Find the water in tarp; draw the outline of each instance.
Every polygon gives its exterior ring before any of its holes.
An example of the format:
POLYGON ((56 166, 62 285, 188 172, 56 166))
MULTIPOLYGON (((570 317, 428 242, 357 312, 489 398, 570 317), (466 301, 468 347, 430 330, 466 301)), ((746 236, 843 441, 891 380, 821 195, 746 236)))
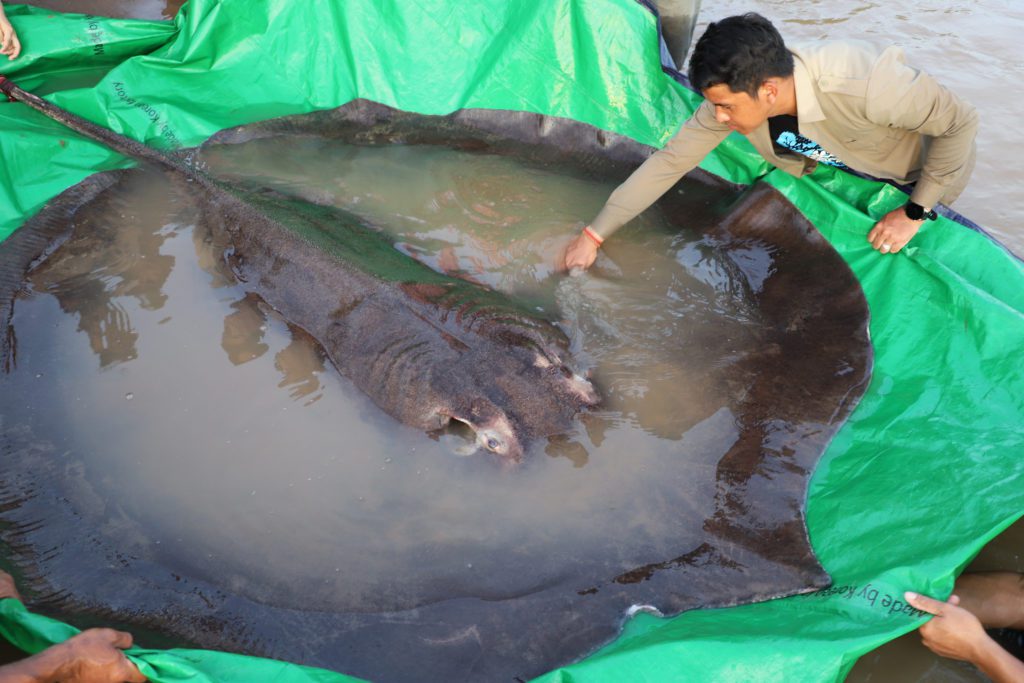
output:
POLYGON ((505 156, 430 145, 352 145, 343 140, 270 139, 208 149, 200 158, 214 174, 344 207, 394 235, 398 248, 433 267, 509 292, 561 322, 605 398, 601 408, 581 417, 572 432, 536 445, 521 466, 508 471, 483 454, 460 458, 467 444, 458 430, 430 435, 397 424, 326 365, 314 341, 223 275, 186 186, 153 171, 131 171, 75 213, 69 240, 32 270, 14 306, 12 368, 0 378, 5 536, 45 609, 155 629, 183 642, 310 663, 378 680, 497 678, 535 675, 586 654, 615 635, 630 604, 651 604, 667 613, 801 592, 828 582, 807 544, 801 511, 808 473, 862 388, 869 366, 863 296, 840 260, 786 202, 766 189, 741 198, 730 188, 686 181, 615 240, 590 275, 567 279, 553 272, 553 258, 582 218, 593 214, 619 179, 569 164, 560 168, 505 156))

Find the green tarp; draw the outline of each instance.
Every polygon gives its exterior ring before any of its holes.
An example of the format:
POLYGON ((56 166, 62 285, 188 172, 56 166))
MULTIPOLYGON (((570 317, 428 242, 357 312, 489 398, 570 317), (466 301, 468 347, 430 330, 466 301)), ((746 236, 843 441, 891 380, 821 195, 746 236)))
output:
MULTIPOLYGON (((945 597, 957 573, 987 541, 1020 516, 1024 458, 1024 366, 1016 354, 1024 345, 1024 267, 989 237, 944 218, 925 226, 909 248, 894 256, 879 255, 864 239, 874 220, 906 199, 896 188, 824 167, 800 181, 768 168, 742 137, 732 136, 703 166, 735 182, 767 181, 785 193, 826 236, 859 277, 870 305, 876 366, 870 388, 823 458, 811 483, 807 512, 811 541, 835 585, 816 594, 727 609, 693 611, 669 620, 639 615, 618 641, 582 662, 541 677, 545 681, 695 680, 841 680, 858 656, 922 623, 901 600, 906 589, 945 597)), ((491 0, 475 3, 446 0, 191 0, 172 23, 100 19, 9 5, 8 13, 26 45, 22 58, 2 65, 11 79, 94 121, 159 147, 194 146, 223 128, 283 115, 333 107, 361 97, 420 114, 442 114, 468 107, 521 110, 571 118, 659 146, 674 132, 699 100, 660 68, 656 18, 636 0, 491 0)), ((54 195, 96 171, 129 163, 17 104, 0 105, 0 194, 0 238, 9 234, 54 195)), ((133 650, 131 655, 154 681, 347 680, 337 674, 223 653, 133 650)), ((72 628, 26 611, 12 600, 0 602, 0 633, 30 652, 68 636, 72 628)))

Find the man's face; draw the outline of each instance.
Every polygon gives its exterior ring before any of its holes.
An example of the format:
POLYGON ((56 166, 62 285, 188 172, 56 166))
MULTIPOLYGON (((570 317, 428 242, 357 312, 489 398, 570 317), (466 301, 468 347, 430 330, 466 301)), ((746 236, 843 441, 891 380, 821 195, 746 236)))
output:
POLYGON ((715 116, 719 122, 727 125, 732 129, 744 135, 748 135, 767 120, 773 99, 763 86, 759 90, 759 97, 755 99, 745 92, 733 92, 726 84, 718 84, 705 89, 702 95, 715 106, 715 116))

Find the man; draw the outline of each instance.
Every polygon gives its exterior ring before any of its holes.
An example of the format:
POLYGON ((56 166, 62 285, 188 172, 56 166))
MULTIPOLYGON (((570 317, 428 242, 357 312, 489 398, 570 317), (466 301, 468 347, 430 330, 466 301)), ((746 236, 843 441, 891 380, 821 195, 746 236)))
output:
POLYGON ((883 253, 897 253, 913 238, 925 219, 934 218, 933 207, 940 202, 949 204, 961 193, 973 169, 978 118, 974 109, 922 72, 905 65, 901 48, 878 49, 862 42, 838 42, 788 49, 774 26, 761 15, 750 13, 711 23, 697 43, 689 64, 689 80, 707 99, 664 148, 652 155, 614 192, 593 222, 569 244, 564 259, 566 269, 590 267, 603 240, 654 202, 733 131, 745 136, 768 162, 797 177, 813 171, 819 162, 848 167, 873 175, 915 185, 908 204, 884 215, 867 236, 873 247, 883 253))
POLYGON ((2 0, 0 0, 0 55, 7 55, 9 60, 13 60, 20 54, 21 48, 20 42, 14 29, 7 17, 3 8, 2 0))
POLYGON ((919 629, 924 645, 940 656, 971 662, 996 683, 1018 683, 1024 680, 1024 664, 1004 649, 985 632, 985 628, 1007 628, 1024 630, 1024 575, 1008 572, 963 574, 956 582, 953 595, 945 602, 910 592, 905 594, 908 604, 935 616, 919 629))
MULTIPOLYGON (((48 683, 58 681, 62 683, 144 683, 147 679, 127 658, 121 650, 132 646, 132 638, 130 634, 105 628, 94 628, 82 632, 63 642, 52 646, 37 654, 12 664, 0 666, 0 683, 48 683)), ((0 570, 0 600, 7 598, 21 600, 12 577, 0 570)))

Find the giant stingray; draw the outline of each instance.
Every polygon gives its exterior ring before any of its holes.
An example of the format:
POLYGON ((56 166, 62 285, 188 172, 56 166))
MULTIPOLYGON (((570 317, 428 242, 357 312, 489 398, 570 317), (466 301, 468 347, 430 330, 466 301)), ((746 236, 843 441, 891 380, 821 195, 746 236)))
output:
MULTIPOLYGON (((174 642, 252 653, 326 667, 377 680, 505 680, 532 676, 579 658, 615 637, 630 606, 649 604, 667 615, 698 607, 729 605, 816 590, 830 581, 810 548, 803 512, 808 478, 823 451, 861 395, 871 371, 866 302, 853 273, 801 214, 774 190, 761 184, 743 193, 699 173, 689 179, 729 208, 706 233, 727 258, 736 284, 755 299, 763 326, 756 351, 737 361, 729 417, 733 439, 706 455, 714 489, 708 508, 695 511, 681 499, 677 537, 664 538, 654 553, 650 548, 583 560, 560 556, 560 547, 526 547, 494 560, 482 585, 443 575, 423 595, 376 595, 357 605, 331 607, 329 601, 275 600, 273 595, 240 595, 208 578, 180 577, 151 559, 84 544, 79 562, 117 556, 116 578, 84 592, 69 584, 61 558, 36 551, 55 542, 61 527, 38 523, 59 516, 32 492, 61 476, 46 438, 3 424, 4 465, 0 491, 7 527, 3 533, 42 608, 164 633, 174 642), (771 262, 751 265, 741 255, 751 243, 766 245, 771 262), (530 562, 539 554, 554 558, 555 569, 531 576, 530 562)), ((415 116, 362 100, 336 110, 241 127, 215 136, 216 143, 235 143, 263 136, 317 134, 368 144, 433 144, 512 155, 529 164, 580 169, 591 176, 622 179, 651 151, 644 146, 576 122, 525 113, 467 110, 443 117, 415 116)), ((276 196, 231 188, 230 193, 260 206, 263 217, 246 225, 221 216, 210 223, 235 270, 249 283, 283 274, 269 287, 284 318, 300 323, 303 298, 322 303, 338 297, 290 263, 290 245, 281 242, 264 266, 247 251, 261 225, 281 207, 319 222, 335 211, 276 196)), ((118 178, 94 177, 65 193, 11 238, 0 252, 4 280, 12 293, 24 276, 26 263, 60 257, 54 243, 67 238, 79 209, 118 178)), ((456 285, 374 245, 373 260, 384 259, 405 275, 398 289, 414 307, 456 285)), ((528 349, 531 359, 561 357, 532 332, 545 322, 512 325, 514 347, 528 349)), ((372 269, 372 261, 352 248, 314 240, 337 254, 344 268, 372 269)), ((676 224, 685 224, 690 214, 683 194, 669 192, 658 205, 676 224)), ((587 400, 571 376, 553 372, 574 402, 554 415, 561 422, 587 400)), ((373 334, 394 336, 400 329, 385 315, 375 316, 373 334)), ((10 295, 3 303, 5 338, 14 339, 10 295)), ((474 300, 492 302, 495 294, 473 287, 474 300)), ((351 376, 366 371, 362 360, 341 370, 351 376)), ((528 432, 534 438, 558 431, 546 424, 528 432)), ((319 340, 330 353, 330 326, 319 340)), ((495 338, 509 341, 509 328, 503 325, 495 338)))

